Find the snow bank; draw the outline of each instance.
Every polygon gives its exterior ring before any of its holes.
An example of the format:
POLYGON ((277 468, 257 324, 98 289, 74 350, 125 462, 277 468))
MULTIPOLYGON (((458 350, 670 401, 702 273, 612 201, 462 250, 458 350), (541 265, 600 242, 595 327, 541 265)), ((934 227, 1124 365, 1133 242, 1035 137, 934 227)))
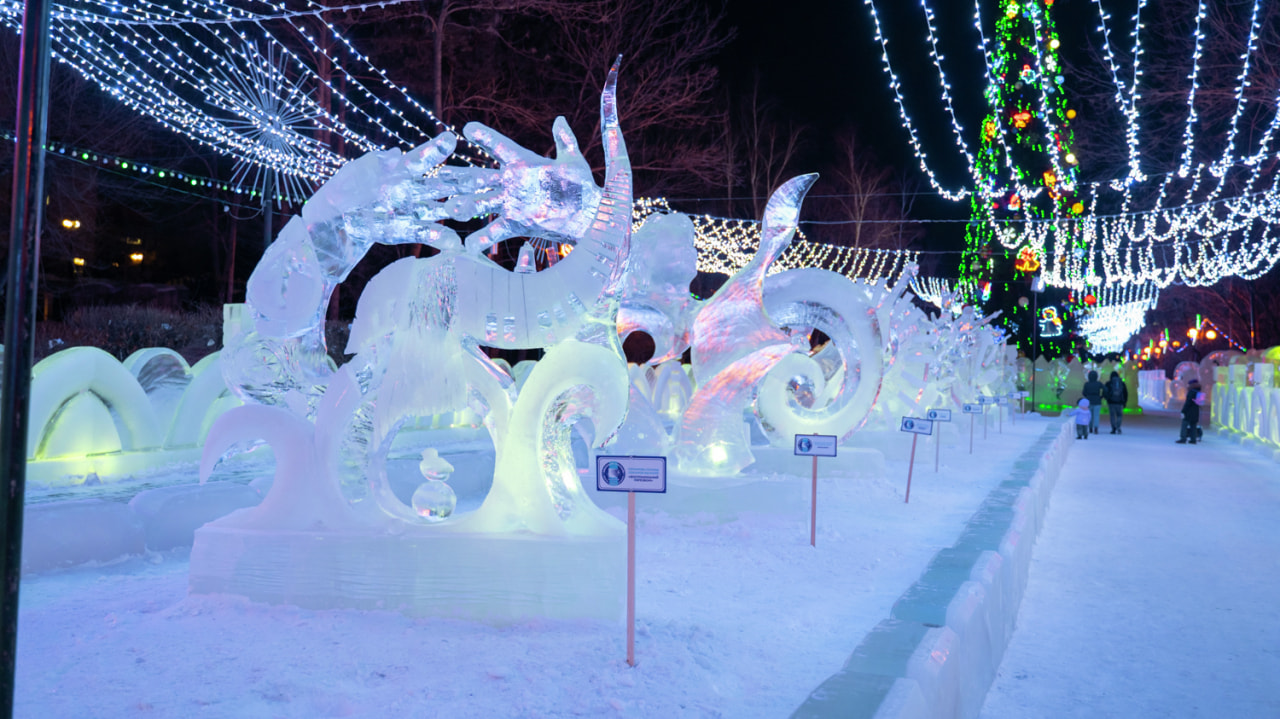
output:
POLYGON ((90 562, 108 562, 132 555, 192 545, 195 528, 239 508, 255 505, 261 501, 260 493, 246 484, 216 483, 206 485, 188 484, 144 490, 127 502, 98 498, 30 505, 25 508, 22 564, 24 574, 69 567, 90 562))

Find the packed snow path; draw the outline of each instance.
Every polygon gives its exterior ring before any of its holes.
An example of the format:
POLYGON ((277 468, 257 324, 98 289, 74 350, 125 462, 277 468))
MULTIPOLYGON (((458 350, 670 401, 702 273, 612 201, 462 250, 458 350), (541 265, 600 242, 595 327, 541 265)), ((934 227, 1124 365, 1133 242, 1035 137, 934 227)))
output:
POLYGON ((1231 444, 1208 431, 1201 445, 1178 445, 1176 417, 1148 416, 1127 421, 1121 436, 1111 436, 1104 416, 1102 433, 1076 443, 1062 471, 1035 549, 1015 632, 982 710, 981 719, 1036 717, 1280 717, 1280 625, 1274 618, 1280 590, 1280 466, 1254 451, 1231 444))

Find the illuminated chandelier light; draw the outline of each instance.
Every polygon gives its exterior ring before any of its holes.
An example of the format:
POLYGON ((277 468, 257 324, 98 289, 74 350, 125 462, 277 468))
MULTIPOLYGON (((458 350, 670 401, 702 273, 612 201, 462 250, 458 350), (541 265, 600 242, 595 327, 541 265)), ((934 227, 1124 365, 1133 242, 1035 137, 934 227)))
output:
POLYGON ((1103 288, 1097 291, 1097 304, 1078 319, 1079 332, 1085 338, 1090 350, 1096 354, 1108 354, 1122 351, 1125 343, 1146 325, 1146 313, 1155 307, 1159 296, 1159 289, 1151 283, 1103 288))
MULTIPOLYGON (((291 11, 284 4, 254 0, 236 6, 217 0, 188 0, 180 4, 91 2, 53 7, 53 54, 135 111, 150 116, 168 128, 247 165, 273 170, 298 188, 325 180, 345 161, 318 140, 322 132, 343 140, 346 146, 359 153, 395 146, 412 147, 432 136, 423 126, 452 130, 353 47, 321 13, 364 7, 327 8, 308 0, 302 10, 291 11), (309 30, 297 23, 303 18, 320 19, 334 49, 325 50, 309 30), (285 37, 332 70, 324 77, 284 42, 285 37), (260 112, 268 95, 276 94, 277 122, 267 123, 260 112), (334 109, 320 107, 313 99, 320 88, 328 90, 334 109), (383 92, 375 92, 369 83, 382 84, 383 92), (269 19, 277 31, 262 24, 269 19)), ((21 25, 22 2, 0 3, 0 22, 15 30, 21 25)), ((485 164, 490 158, 473 146, 467 154, 485 164)))
MULTIPOLYGON (((234 132, 266 147, 278 155, 293 155, 301 159, 306 150, 325 152, 319 141, 313 137, 321 128, 318 122, 325 112, 310 99, 299 81, 289 81, 273 48, 269 47, 264 62, 230 70, 220 67, 213 69, 221 77, 222 83, 211 83, 211 87, 223 90, 217 104, 232 107, 237 114, 225 123, 234 132)), ((237 164, 232 177, 232 184, 252 186, 265 196, 278 194, 283 181, 285 195, 306 196, 312 188, 295 175, 264 171, 260 164, 241 161, 237 164)), ((255 50, 246 46, 243 56, 250 57, 255 50)))

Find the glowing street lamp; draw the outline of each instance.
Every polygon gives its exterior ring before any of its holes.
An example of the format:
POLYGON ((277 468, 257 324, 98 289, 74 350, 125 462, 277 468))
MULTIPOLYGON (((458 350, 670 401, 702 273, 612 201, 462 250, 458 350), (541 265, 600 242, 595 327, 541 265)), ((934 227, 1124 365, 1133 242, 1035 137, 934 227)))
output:
POLYGON ((136 252, 129 255, 129 257, 133 264, 139 264, 143 262, 144 256, 141 252, 136 252))
POLYGON ((78 220, 67 219, 63 219, 61 223, 64 228, 69 229, 79 229, 82 223, 78 220))

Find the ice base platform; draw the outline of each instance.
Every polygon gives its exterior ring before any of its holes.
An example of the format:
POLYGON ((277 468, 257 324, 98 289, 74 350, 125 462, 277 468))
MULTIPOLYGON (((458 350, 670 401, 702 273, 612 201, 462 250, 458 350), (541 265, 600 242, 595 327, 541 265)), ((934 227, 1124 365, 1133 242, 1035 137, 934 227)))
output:
POLYGON ((191 555, 189 589, 196 594, 226 593, 265 603, 289 604, 312 609, 353 609, 397 611, 412 616, 457 617, 500 624, 539 619, 584 619, 614 622, 624 617, 626 558, 626 533, 605 537, 551 536, 528 534, 492 534, 432 531, 437 527, 411 527, 402 532, 263 531, 210 526, 197 530, 191 555))

